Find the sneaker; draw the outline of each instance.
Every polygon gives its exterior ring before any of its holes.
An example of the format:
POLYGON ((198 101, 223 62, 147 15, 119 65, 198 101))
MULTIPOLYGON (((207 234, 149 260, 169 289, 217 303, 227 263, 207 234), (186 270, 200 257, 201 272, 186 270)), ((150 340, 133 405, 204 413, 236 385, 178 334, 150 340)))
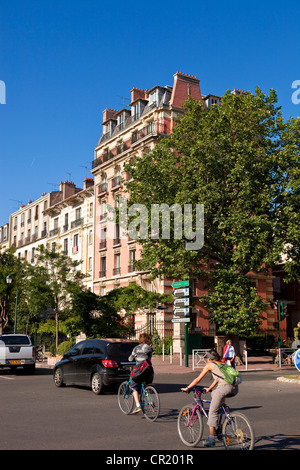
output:
POLYGON ((207 447, 213 447, 215 444, 215 440, 213 439, 208 439, 210 438, 206 439, 203 443, 204 446, 207 447))
POLYGON ((143 410, 142 409, 141 406, 139 406, 135 408, 135 411, 134 409, 132 413, 134 414, 139 412, 143 410))

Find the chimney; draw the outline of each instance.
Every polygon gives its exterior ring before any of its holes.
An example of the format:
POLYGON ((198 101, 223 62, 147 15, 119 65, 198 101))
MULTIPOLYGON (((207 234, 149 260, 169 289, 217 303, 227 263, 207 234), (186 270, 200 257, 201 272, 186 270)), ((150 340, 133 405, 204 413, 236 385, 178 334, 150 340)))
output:
POLYGON ((111 108, 106 108, 103 112, 103 124, 107 121, 112 119, 115 120, 118 118, 116 116, 118 111, 117 110, 109 109, 111 108))
POLYGON ((143 100, 147 100, 148 98, 148 90, 144 90, 140 89, 134 87, 131 91, 131 103, 139 99, 143 100))
POLYGON ((178 108, 182 107, 185 101, 190 97, 201 101, 200 81, 197 77, 182 73, 177 71, 174 77, 174 83, 170 103, 171 106, 178 108))
POLYGON ((93 178, 85 178, 83 184, 83 189, 85 190, 89 188, 94 186, 94 182, 93 178))
POLYGON ((62 200, 66 199, 76 193, 76 188, 75 183, 67 181, 63 182, 60 182, 60 190, 62 193, 62 200))

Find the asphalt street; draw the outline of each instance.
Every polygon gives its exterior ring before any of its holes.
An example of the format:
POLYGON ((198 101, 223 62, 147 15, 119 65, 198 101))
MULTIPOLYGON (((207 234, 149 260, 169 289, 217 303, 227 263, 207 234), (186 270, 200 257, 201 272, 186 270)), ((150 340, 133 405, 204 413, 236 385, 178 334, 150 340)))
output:
MULTIPOLYGON (((177 433, 176 423, 178 412, 183 405, 192 401, 192 397, 180 392, 180 387, 188 384, 197 373, 166 374, 155 374, 155 384, 160 395, 161 405, 161 414, 155 423, 148 422, 142 415, 125 415, 119 410, 116 393, 109 391, 97 397, 88 388, 72 387, 56 388, 52 379, 52 371, 48 369, 37 369, 36 374, 32 376, 19 371, 15 373, 0 371, 1 420, 0 437, 0 450, 102 450, 114 454, 119 451, 132 451, 137 450, 185 452, 191 450, 181 443, 177 433)), ((300 412, 299 403, 300 385, 278 382, 276 377, 287 373, 283 371, 258 371, 243 374, 243 381, 238 395, 228 400, 229 406, 246 414, 253 424, 256 438, 255 450, 300 450, 300 436, 299 432, 300 412)), ((212 452, 200 443, 194 451, 205 450, 212 452)), ((218 444, 213 450, 223 450, 222 444, 218 444)))

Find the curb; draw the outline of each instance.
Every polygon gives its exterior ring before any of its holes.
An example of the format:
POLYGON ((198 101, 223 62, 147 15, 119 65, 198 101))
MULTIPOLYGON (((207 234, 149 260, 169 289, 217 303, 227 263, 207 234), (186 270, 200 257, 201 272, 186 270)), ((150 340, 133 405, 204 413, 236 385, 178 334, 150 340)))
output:
POLYGON ((295 384, 299 384, 300 386, 300 378, 298 379, 294 378, 296 379, 284 377, 277 377, 277 379, 276 380, 280 382, 291 383, 295 384))

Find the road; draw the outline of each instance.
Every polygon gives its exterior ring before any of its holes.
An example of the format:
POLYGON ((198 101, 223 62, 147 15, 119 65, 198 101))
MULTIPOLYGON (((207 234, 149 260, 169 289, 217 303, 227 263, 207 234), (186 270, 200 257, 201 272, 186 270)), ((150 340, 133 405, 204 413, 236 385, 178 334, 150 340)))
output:
MULTIPOLYGON (((161 414, 157 422, 151 423, 140 415, 127 416, 119 411, 116 393, 108 392, 99 396, 94 395, 89 389, 74 387, 56 388, 53 383, 51 370, 38 368, 34 376, 24 374, 21 370, 14 373, 0 371, 1 420, 0 441, 0 450, 112 450, 112 457, 117 451, 145 450, 182 452, 191 450, 182 444, 177 434, 176 421, 179 409, 186 403, 190 402, 192 397, 180 392, 180 387, 189 383, 197 373, 181 374, 156 375, 155 384, 160 394, 161 404, 161 414)), ((243 380, 238 396, 227 401, 231 408, 240 410, 248 416, 254 425, 256 437, 256 450, 300 450, 300 437, 299 432, 300 412, 299 403, 300 385, 278 382, 275 377, 285 372, 262 371, 243 374, 243 380)), ((197 449, 211 450, 205 448, 200 444, 197 449)), ((215 450, 224 449, 219 443, 215 450)))

